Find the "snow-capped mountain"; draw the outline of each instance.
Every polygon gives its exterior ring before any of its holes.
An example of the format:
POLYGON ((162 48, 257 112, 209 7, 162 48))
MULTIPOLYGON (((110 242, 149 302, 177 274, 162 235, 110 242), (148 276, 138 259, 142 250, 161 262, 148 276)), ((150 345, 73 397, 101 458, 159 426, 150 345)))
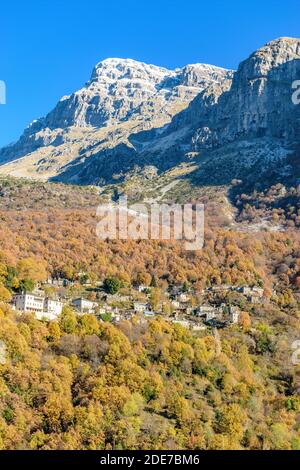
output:
POLYGON ((185 162, 193 163, 198 167, 194 177, 200 184, 226 184, 233 178, 256 179, 274 171, 287 175, 293 172, 290 162, 290 157, 299 143, 300 132, 300 107, 292 102, 292 83, 300 77, 300 39, 280 38, 267 44, 241 63, 236 72, 212 66, 200 64, 189 65, 181 69, 169 70, 128 59, 107 59, 97 64, 88 83, 81 89, 70 96, 63 97, 52 112, 31 124, 17 143, 0 150, 0 173, 84 184, 100 184, 121 180, 132 172, 142 173, 150 167, 152 172, 161 172, 185 162))
POLYGON ((98 128, 113 123, 125 121, 133 117, 137 120, 142 114, 143 121, 152 118, 154 114, 161 114, 172 115, 172 106, 177 102, 179 106, 187 104, 199 91, 205 88, 213 81, 218 81, 224 77, 230 76, 230 72, 214 67, 198 64, 192 65, 173 71, 128 59, 114 59, 105 60, 97 64, 93 71, 90 81, 81 89, 70 96, 66 96, 62 98, 55 109, 44 119, 39 120, 30 130, 31 133, 46 127, 50 129, 65 129, 71 126, 80 127, 91 127, 98 128))
MULTIPOLYGON (((0 159, 2 163, 13 162, 1 168, 2 172, 46 179, 59 175, 70 164, 75 161, 85 159, 106 149, 112 149, 121 144, 129 145, 128 138, 131 134, 154 128, 160 128, 171 121, 173 116, 184 109, 198 93, 211 84, 231 79, 232 72, 216 67, 199 64, 189 65, 181 69, 171 70, 127 59, 106 59, 95 66, 89 81, 83 88, 69 96, 64 96, 53 110, 46 117, 36 120, 29 126, 16 144, 0 150, 0 159)), ((94 175, 98 179, 102 175, 94 175)))

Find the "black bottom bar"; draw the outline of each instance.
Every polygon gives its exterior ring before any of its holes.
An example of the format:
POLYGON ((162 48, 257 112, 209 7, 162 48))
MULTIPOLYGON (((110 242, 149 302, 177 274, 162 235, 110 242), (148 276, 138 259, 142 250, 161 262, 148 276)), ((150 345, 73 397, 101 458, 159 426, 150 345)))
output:
POLYGON ((209 465, 219 465, 223 469, 227 467, 231 469, 238 468, 241 470, 241 465, 252 465, 258 463, 263 465, 272 463, 286 466, 300 463, 300 453, 289 451, 179 451, 0 451, 0 466, 18 464, 24 466, 29 465, 33 466, 42 465, 50 466, 55 470, 57 466, 62 465, 70 468, 79 467, 91 469, 95 468, 108 467, 136 468, 161 465, 165 466, 170 465, 205 468, 209 465))

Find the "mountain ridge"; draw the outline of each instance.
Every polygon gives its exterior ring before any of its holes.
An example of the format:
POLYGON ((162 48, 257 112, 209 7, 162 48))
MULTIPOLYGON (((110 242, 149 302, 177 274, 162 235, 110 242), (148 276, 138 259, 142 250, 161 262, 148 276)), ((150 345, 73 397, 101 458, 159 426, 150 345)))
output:
MULTIPOLYGON (((143 172, 150 167, 159 174, 181 163, 194 161, 198 168, 194 178, 203 184, 211 184, 210 176, 216 167, 218 175, 224 164, 233 168, 233 177, 241 177, 250 168, 249 157, 257 167, 253 174, 254 178, 281 162, 283 174, 288 171, 287 158, 293 150, 293 145, 299 141, 300 121, 299 109, 291 101, 291 83, 300 76, 300 40, 295 38, 279 38, 268 43, 253 53, 240 64, 236 72, 205 64, 191 64, 179 69, 171 70, 128 59, 107 58, 95 65, 90 79, 83 88, 68 96, 63 97, 55 108, 46 117, 34 122, 15 145, 0 150, 0 173, 31 178, 85 184, 104 184, 121 181, 133 172, 143 172), (227 147, 236 141, 238 152, 228 152, 227 147), (223 148, 221 159, 218 150, 223 148)), ((219 179, 224 179, 221 173, 219 179)))

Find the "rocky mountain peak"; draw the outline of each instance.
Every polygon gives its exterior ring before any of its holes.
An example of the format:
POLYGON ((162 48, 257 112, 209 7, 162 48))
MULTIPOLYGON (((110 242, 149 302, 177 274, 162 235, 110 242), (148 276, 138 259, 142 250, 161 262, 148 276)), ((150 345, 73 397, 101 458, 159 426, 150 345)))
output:
MULTIPOLYGON (((104 147, 113 145, 116 140, 125 142, 133 127, 136 132, 162 126, 170 121, 174 115, 184 109, 199 92, 213 83, 224 80, 232 76, 232 72, 216 67, 199 64, 193 64, 180 69, 171 70, 130 59, 110 58, 97 63, 94 68, 90 79, 84 87, 69 96, 63 96, 54 109, 45 117, 34 121, 25 131, 23 135, 15 145, 0 150, 0 161, 5 162, 29 154, 35 153, 36 159, 43 162, 44 167, 45 158, 40 159, 41 154, 46 154, 46 161, 57 162, 54 171, 60 166, 57 155, 61 155, 61 164, 66 163, 66 155, 71 159, 78 155, 78 151, 83 152, 92 140, 94 146, 97 142, 97 132, 100 131, 99 140, 104 147)), ((51 167, 51 163, 47 164, 47 172, 51 167)))
POLYGON ((274 61, 273 66, 279 63, 287 62, 295 58, 299 57, 300 53, 300 39, 296 38, 286 37, 280 37, 269 42, 265 45, 252 54, 252 56, 261 57, 268 57, 269 61, 274 61))
POLYGON ((91 78, 91 82, 95 81, 102 82, 114 82, 117 80, 137 80, 141 79, 156 83, 158 83, 173 72, 165 68, 152 65, 131 59, 109 58, 100 62, 94 67, 91 78))
POLYGON ((192 64, 172 70, 129 59, 112 58, 103 60, 95 66, 90 80, 78 91, 61 99, 53 111, 30 126, 15 145, 0 150, 0 173, 46 179, 53 178, 63 181, 85 183, 111 182, 123 178, 129 173, 150 164, 163 171, 204 152, 212 152, 212 158, 208 157, 205 168, 212 175, 222 155, 221 172, 225 166, 224 157, 230 167, 241 167, 243 159, 247 168, 260 159, 260 164, 286 156, 294 143, 299 141, 300 129, 300 106, 296 107, 292 101, 292 82, 300 79, 300 39, 279 38, 260 48, 243 61, 236 72, 205 64, 192 64), (239 151, 228 154, 223 148, 231 144, 239 151), (254 140, 261 151, 251 151, 254 140))
POLYGON ((300 59, 300 39, 292 38, 280 38, 270 42, 250 55, 248 59, 241 63, 238 70, 238 74, 241 80, 252 80, 261 78, 265 78, 271 74, 272 76, 284 75, 286 80, 292 78, 286 74, 294 73, 296 69, 294 61, 300 59))

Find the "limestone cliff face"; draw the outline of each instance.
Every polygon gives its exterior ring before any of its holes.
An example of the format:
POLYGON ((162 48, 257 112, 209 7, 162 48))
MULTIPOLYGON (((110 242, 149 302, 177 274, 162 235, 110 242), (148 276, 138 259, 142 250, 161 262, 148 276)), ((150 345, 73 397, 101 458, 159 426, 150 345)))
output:
POLYGON ((300 78, 300 39, 281 38, 271 42, 251 55, 248 59, 241 63, 234 76, 230 90, 222 94, 217 103, 208 103, 209 111, 202 114, 199 106, 198 127, 194 139, 195 148, 213 147, 226 144, 235 140, 245 138, 274 137, 289 143, 300 137, 299 128, 300 107, 295 106, 292 101, 292 82, 300 78))

